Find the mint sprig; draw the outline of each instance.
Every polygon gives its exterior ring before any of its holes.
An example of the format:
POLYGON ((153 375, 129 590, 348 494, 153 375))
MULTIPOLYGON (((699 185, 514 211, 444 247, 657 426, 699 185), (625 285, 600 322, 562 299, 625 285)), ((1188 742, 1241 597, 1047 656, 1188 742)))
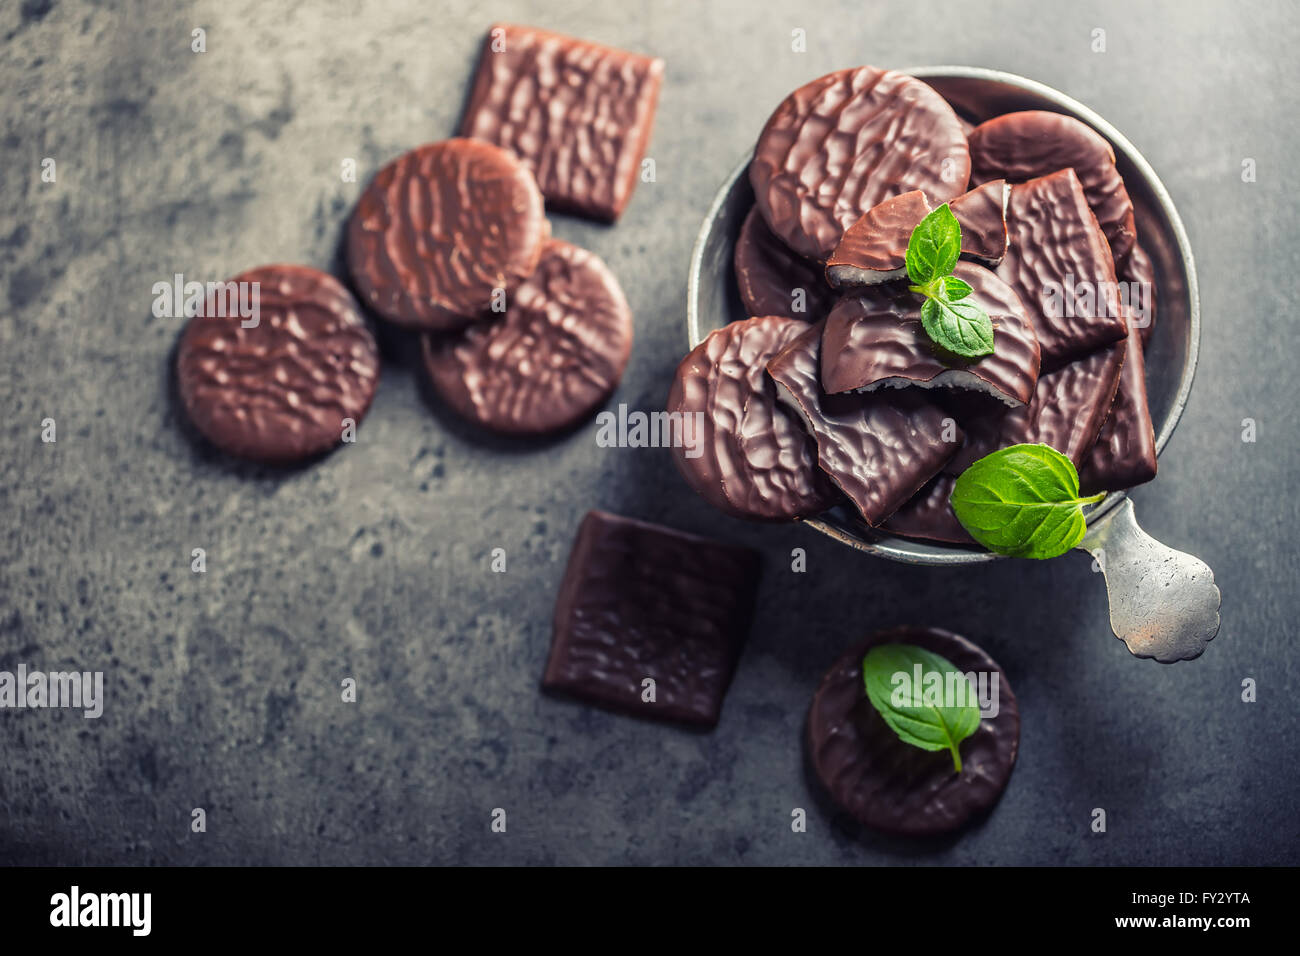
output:
POLYGON ((956 772, 961 774, 960 744, 979 728, 980 716, 975 689, 966 675, 944 657, 914 645, 894 643, 874 646, 863 658, 862 671, 866 693, 873 706, 898 737, 906 743, 930 751, 949 750, 956 772), (945 696, 949 687, 961 690, 963 700, 950 700, 945 696), (957 675, 955 680, 948 680, 949 673, 957 675), (916 685, 919 664, 920 686, 916 685), (930 678, 930 674, 940 675, 938 680, 930 678))
POLYGON ((994 352, 994 330, 990 317, 974 302, 962 302, 972 291, 970 285, 952 275, 960 254, 962 228, 946 202, 925 217, 911 233, 905 257, 906 271, 911 282, 909 290, 925 297, 921 312, 922 325, 929 337, 944 350, 963 358, 974 359, 994 352))
POLYGON ((976 541, 992 551, 1014 557, 1042 559, 1054 558, 1079 545, 1087 529, 1082 507, 1100 501, 1105 493, 1081 498, 1077 470, 1069 458, 1046 444, 1018 444, 993 452, 970 465, 957 479, 949 500, 956 517, 976 541))

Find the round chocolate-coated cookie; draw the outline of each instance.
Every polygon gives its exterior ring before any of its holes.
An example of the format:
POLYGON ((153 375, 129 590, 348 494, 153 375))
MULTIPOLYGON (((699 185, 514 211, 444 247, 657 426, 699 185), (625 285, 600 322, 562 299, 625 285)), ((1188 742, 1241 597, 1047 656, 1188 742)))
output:
POLYGON ((1047 111, 1032 110, 1004 114, 980 124, 969 136, 972 184, 1003 178, 1012 183, 1022 183, 1069 167, 1075 170, 1088 201, 1107 239, 1116 263, 1128 256, 1136 237, 1134 207, 1116 166, 1114 152, 1109 143, 1093 129, 1074 117, 1047 111))
POLYGON ((550 227, 543 213, 543 199, 531 172, 511 153, 489 143, 459 137, 415 148, 382 168, 359 199, 348 226, 347 253, 350 272, 363 302, 394 323, 423 330, 451 330, 487 316, 497 289, 510 293, 533 272, 550 227))
POLYGON ((771 232, 756 207, 746 216, 737 239, 733 259, 740 296, 750 316, 778 315, 816 321, 827 313, 834 301, 834 294, 827 284, 819 266, 794 254, 771 232), (796 311, 796 306, 802 306, 802 311, 796 311))
POLYGON ((456 412, 482 426, 504 434, 539 435, 576 425, 607 399, 619 383, 629 358, 633 339, 632 313, 616 278, 601 259, 589 251, 560 240, 548 240, 533 274, 509 297, 505 312, 490 320, 475 323, 455 333, 424 336, 424 360, 435 390, 456 412))
POLYGON ((188 416, 202 434, 227 453, 257 461, 283 463, 305 459, 339 444, 349 423, 355 428, 368 409, 378 380, 380 364, 378 349, 353 296, 334 277, 309 267, 271 264, 245 272, 228 281, 227 288, 244 289, 250 304, 256 288, 257 313, 245 319, 229 306, 228 296, 209 298, 201 314, 191 318, 181 337, 176 358, 179 392, 188 416))
POLYGON ((808 719, 808 739, 813 768, 835 803, 864 825, 883 831, 916 836, 954 832, 994 805, 1007 785, 1018 751, 1020 724, 1017 702, 1004 672, 984 651, 965 638, 938 628, 904 627, 877 632, 841 657, 823 678, 814 697, 808 719), (862 659, 873 646, 890 643, 912 644, 944 657, 965 674, 986 675, 990 692, 994 675, 997 679, 997 714, 982 718, 977 731, 959 745, 963 771, 956 773, 951 755, 945 751, 927 751, 903 742, 877 712, 864 690, 862 659))
POLYGON ((937 205, 965 192, 971 166, 965 133, 951 106, 930 86, 905 74, 865 66, 832 72, 793 91, 771 115, 758 140, 749 173, 758 206, 771 231, 797 254, 822 263, 830 256, 845 230, 878 203, 892 196, 920 188, 937 205))
POLYGON ((679 415, 691 441, 673 446, 673 457, 688 484, 711 505, 735 517, 772 521, 792 520, 817 514, 834 505, 837 496, 817 465, 813 444, 797 419, 778 402, 774 385, 765 372, 766 364, 810 326, 786 317, 766 316, 731 323, 712 332, 679 364, 668 399, 667 412, 679 415))

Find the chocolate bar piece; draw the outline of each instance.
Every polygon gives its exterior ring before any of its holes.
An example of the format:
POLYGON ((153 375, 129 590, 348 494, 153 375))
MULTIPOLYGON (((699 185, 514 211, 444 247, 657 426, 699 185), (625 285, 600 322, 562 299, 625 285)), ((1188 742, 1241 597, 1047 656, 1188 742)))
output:
POLYGON ((733 259, 739 293, 749 316, 783 316, 808 321, 817 321, 825 316, 834 302, 834 293, 828 286, 820 267, 794 254, 769 229, 756 208, 746 216, 737 239, 733 259))
POLYGON ((495 24, 486 38, 461 128, 461 135, 488 141, 513 151, 532 171, 550 207, 610 222, 620 217, 634 189, 651 132, 664 68, 663 61, 540 29, 508 24, 495 24))
POLYGON ((908 627, 878 632, 839 658, 823 678, 814 697, 807 722, 809 750, 814 771, 834 802, 860 823, 880 831, 915 836, 953 832, 994 807, 1006 787, 1017 758, 1020 730, 1018 703, 1004 672, 986 652, 962 636, 935 628, 908 627), (957 774, 948 751, 927 751, 904 742, 885 722, 866 695, 861 663, 872 646, 890 643, 912 644, 942 656, 962 673, 983 681, 990 712, 995 679, 997 692, 996 713, 983 714, 978 729, 959 745, 963 770, 957 774))
POLYGON ((906 273, 905 257, 911 234, 932 208, 924 192, 918 189, 909 191, 885 200, 866 212, 846 230, 826 263, 826 280, 837 289, 872 285, 904 277, 906 273))
POLYGON ((600 511, 590 511, 579 528, 555 607, 553 642, 542 686, 634 715, 711 727, 716 723, 752 620, 759 570, 758 552, 600 511))
MULTIPOLYGON (((873 285, 906 276, 906 250, 915 227, 937 206, 931 203, 922 190, 912 190, 884 201, 871 209, 846 230, 827 263, 825 273, 830 286, 839 289, 873 285)), ((1001 179, 986 184, 951 200, 948 207, 961 228, 961 254, 984 264, 997 265, 1004 256, 1007 246, 1006 210, 1011 188, 1001 179)))
POLYGON ((1022 405, 1032 397, 1041 362, 1036 336, 1018 295, 991 271, 970 263, 958 263, 953 274, 973 288, 966 301, 980 306, 989 315, 994 327, 994 353, 972 360, 941 353, 923 327, 921 317, 922 299, 899 284, 869 288, 841 299, 826 320, 821 353, 821 381, 825 392, 872 391, 889 385, 970 390, 990 394, 1008 405, 1022 405))
POLYGON ((1053 368, 1125 337, 1126 329, 1111 252, 1072 168, 1013 186, 1008 211, 1009 249, 997 273, 1018 292, 1035 325, 1044 368, 1053 368))
POLYGON ((1157 469, 1155 436, 1147 399, 1144 358, 1140 329, 1133 327, 1129 333, 1126 356, 1121 372, 1117 393, 1097 440, 1079 468, 1081 492, 1085 494, 1126 489, 1154 479, 1157 469))
POLYGON ((965 444, 944 468, 946 472, 957 475, 972 463, 999 448, 1022 443, 1042 443, 1057 449, 1079 467, 1095 441, 1116 394, 1127 349, 1124 340, 1052 371, 1041 374, 1030 404, 1012 409, 993 408, 986 404, 973 413, 956 410, 955 415, 966 432, 965 444))
POLYGON ((801 417, 816 443, 819 466, 845 493, 869 525, 877 525, 925 484, 955 452, 963 439, 959 428, 946 420, 943 411, 912 390, 873 394, 824 395, 820 385, 819 358, 824 323, 818 323, 799 336, 788 348, 766 365, 783 401, 801 417))

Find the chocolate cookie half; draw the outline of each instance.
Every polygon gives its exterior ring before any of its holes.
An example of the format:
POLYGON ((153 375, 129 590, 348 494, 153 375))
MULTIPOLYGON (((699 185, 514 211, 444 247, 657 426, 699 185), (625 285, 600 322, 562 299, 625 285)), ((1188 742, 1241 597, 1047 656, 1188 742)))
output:
POLYGON ((972 286, 967 300, 986 311, 994 326, 995 352, 972 361, 940 351, 921 323, 922 299, 900 285, 875 287, 841 298, 826 320, 821 352, 821 381, 825 392, 872 391, 880 388, 909 386, 968 390, 988 394, 1011 406, 1029 402, 1039 375, 1040 355, 1036 336, 1025 309, 1015 291, 988 269, 969 263, 959 263, 952 274, 972 286))
POLYGON ((1010 184, 998 178, 975 187, 951 200, 949 205, 962 230, 961 253, 986 265, 997 266, 1005 255, 1008 245, 1006 217, 1010 196, 1010 184))
POLYGON ((925 484, 957 450, 963 439, 962 433, 940 409, 912 390, 890 391, 872 394, 825 395, 820 385, 819 366, 823 322, 806 329, 767 366, 782 401, 800 416, 816 444, 818 465, 844 493, 869 525, 877 525, 925 484))
POLYGON ((834 802, 859 822, 876 830, 911 836, 928 836, 956 831, 990 810, 1005 790, 1016 761, 1021 729, 1017 702, 1005 673, 987 653, 965 638, 938 628, 903 627, 876 633, 839 658, 823 678, 815 694, 808 717, 808 744, 812 767, 834 802), (960 745, 962 771, 957 774, 949 753, 923 750, 903 742, 876 711, 865 691, 861 662, 872 647, 891 643, 912 644, 948 659, 960 672, 984 681, 989 701, 996 686, 996 714, 982 717, 978 729, 960 745))
MULTIPOLYGON (((870 210, 846 230, 827 263, 825 273, 828 283, 837 290, 874 285, 906 276, 906 251, 914 229, 936 206, 918 189, 886 200, 870 210)), ((1005 255, 1008 241, 1005 213, 1011 189, 1003 180, 996 180, 949 201, 949 207, 961 228, 960 254, 987 265, 997 265, 1005 255)))
POLYGON ((229 308, 228 297, 209 297, 201 314, 191 318, 180 339, 176 360, 180 398, 191 421, 206 438, 229 454, 262 462, 286 463, 305 459, 340 444, 350 421, 354 429, 369 408, 380 373, 379 350, 353 296, 331 275, 300 265, 269 265, 244 272, 224 284, 257 305, 257 314, 246 318, 229 308))
POLYGON ((597 255, 559 239, 546 242, 535 272, 509 297, 505 313, 489 321, 477 322, 456 333, 424 336, 424 361, 435 391, 462 416, 496 432, 518 435, 539 435, 574 426, 601 405, 617 387, 629 358, 633 337, 632 314, 615 276, 597 255))

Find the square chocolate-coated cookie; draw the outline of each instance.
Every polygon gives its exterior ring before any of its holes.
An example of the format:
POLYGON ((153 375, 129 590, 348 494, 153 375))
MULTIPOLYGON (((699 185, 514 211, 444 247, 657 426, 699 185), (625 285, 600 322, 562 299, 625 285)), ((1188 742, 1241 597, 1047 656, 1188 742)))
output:
POLYGON ((514 152, 532 171, 550 207, 610 222, 619 218, 633 191, 652 128, 664 66, 663 61, 536 28, 496 23, 487 34, 460 131, 461 136, 482 139, 514 152))
POLYGON ((1017 292, 1034 325, 1040 349, 1042 369, 1047 372, 1124 339, 1127 331, 1111 250, 1074 170, 1070 168, 1013 185, 1007 211, 1008 249, 996 273, 1017 292))
POLYGON ((585 516, 577 534, 555 608, 553 642, 542 686, 634 715, 714 727, 752 621, 760 564, 757 552, 645 522, 593 510, 585 516), (654 701, 647 700, 645 678, 654 680, 654 701))

